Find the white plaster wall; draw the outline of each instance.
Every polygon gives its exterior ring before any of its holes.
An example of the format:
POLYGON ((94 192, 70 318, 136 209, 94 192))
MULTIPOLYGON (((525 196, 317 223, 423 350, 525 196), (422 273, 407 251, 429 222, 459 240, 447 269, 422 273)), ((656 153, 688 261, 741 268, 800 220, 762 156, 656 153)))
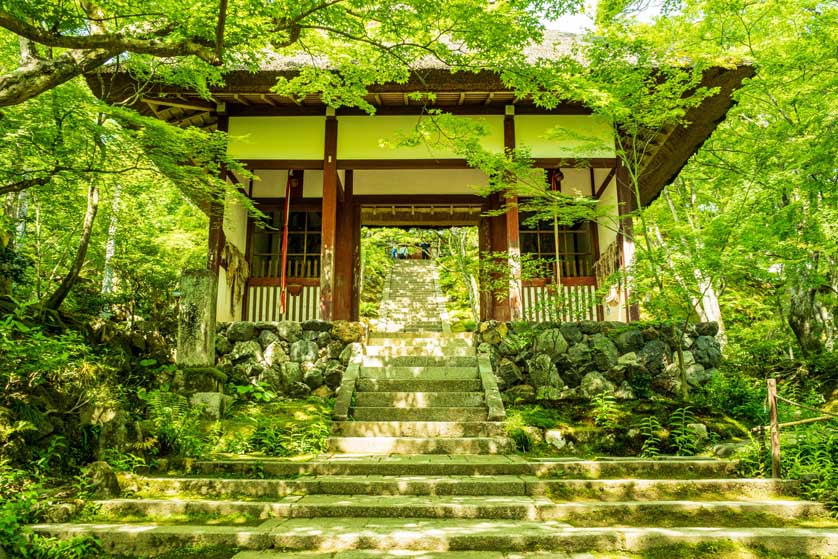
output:
POLYGON ((619 223, 618 204, 616 186, 616 180, 612 179, 598 201, 597 208, 603 214, 598 218, 598 233, 600 250, 603 251, 612 243, 616 240, 619 223))

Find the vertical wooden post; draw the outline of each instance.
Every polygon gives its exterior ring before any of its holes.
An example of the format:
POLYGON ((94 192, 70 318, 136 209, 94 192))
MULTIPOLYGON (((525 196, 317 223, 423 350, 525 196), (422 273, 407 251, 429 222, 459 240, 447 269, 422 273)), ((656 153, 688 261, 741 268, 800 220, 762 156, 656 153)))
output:
MULTIPOLYGON (((501 214, 488 218, 489 223, 491 251, 493 256, 499 253, 508 253, 507 224, 507 214, 501 214)), ((493 299, 492 314, 492 319, 505 322, 510 320, 509 294, 508 287, 495 290, 491 295, 493 299)), ((497 193, 490 196, 491 209, 495 210, 499 210, 503 208, 502 194, 497 193)), ((502 275, 495 273, 495 279, 499 279, 502 275)))
MULTIPOLYGON (((350 209, 353 215, 352 228, 352 296, 350 319, 357 322, 360 318, 360 302, 363 278, 361 254, 361 207, 358 203, 353 203, 350 209)), ((348 170, 347 174, 352 171, 348 170)))
MULTIPOLYGON (((510 274, 508 303, 510 320, 521 320, 523 316, 522 300, 521 267, 521 257, 519 237, 519 220, 517 198, 514 194, 506 193, 506 230, 508 259, 510 274)), ((504 126, 504 148, 508 153, 515 150, 515 136, 514 105, 507 105, 505 109, 504 126)))
MULTIPOLYGON (((591 236, 592 258, 593 264, 601 257, 598 230, 598 221, 595 219, 590 222, 589 232, 591 236)), ((604 311, 601 297, 595 297, 596 301, 596 313, 597 321, 604 321, 604 311)), ((591 197, 595 197, 597 189, 595 178, 595 170, 591 166, 589 173, 591 192, 591 197)), ((595 290, 601 287, 595 280, 595 290)), ((594 275, 596 280, 596 275, 592 267, 591 271, 594 275)))
MULTIPOLYGON (((207 261, 207 269, 212 272, 218 278, 225 241, 223 229, 224 209, 224 205, 223 200, 219 200, 214 197, 210 199, 209 216, 209 227, 207 261)), ((229 128, 229 117, 219 113, 218 118, 217 127, 219 131, 227 132, 229 128)), ((226 181, 226 165, 222 164, 220 170, 220 178, 226 181)))
MULTIPOLYGON (((486 217, 480 217, 478 228, 479 259, 480 259, 479 272, 481 281, 488 277, 486 257, 490 255, 492 248, 491 244, 490 225, 490 218, 486 217)), ((484 321, 492 319, 494 312, 493 308, 494 302, 494 298, 493 293, 488 290, 486 286, 481 284, 479 293, 480 299, 480 320, 484 321)), ((482 209, 484 213, 491 208, 487 202, 482 209)))
MULTIPOLYGON (((628 215, 637 208, 635 197, 628 171, 619 156, 617 160, 616 181, 618 205, 618 211, 620 220, 617 240, 621 245, 621 264, 624 271, 634 262, 635 248, 633 237, 633 227, 632 218, 628 215)), ((626 301, 626 318, 627 322, 639 320, 639 306, 629 301, 631 294, 628 288, 628 281, 624 285, 624 290, 626 301)))
POLYGON ((777 396, 776 379, 771 378, 767 380, 770 424, 771 451, 772 473, 773 478, 781 478, 781 459, 777 402, 777 396))
POLYGON ((339 205, 339 211, 337 217, 337 227, 335 251, 334 306, 333 320, 350 320, 352 311, 353 279, 354 236, 353 231, 354 227, 353 220, 354 216, 353 207, 353 170, 346 170, 345 176, 342 201, 339 205))
POLYGON ((336 155, 337 147, 337 120, 334 114, 334 109, 327 109, 325 128, 325 144, 323 168, 322 219, 321 231, 322 235, 321 260, 320 319, 325 320, 332 320, 334 308, 335 258, 336 231, 337 221, 337 184, 338 180, 336 155))

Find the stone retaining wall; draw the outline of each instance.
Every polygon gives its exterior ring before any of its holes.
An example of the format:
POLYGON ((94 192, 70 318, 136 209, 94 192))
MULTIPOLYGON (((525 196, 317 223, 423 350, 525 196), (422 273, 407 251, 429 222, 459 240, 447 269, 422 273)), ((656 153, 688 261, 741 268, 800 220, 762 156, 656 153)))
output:
POLYGON ((263 382, 276 392, 290 397, 303 398, 312 393, 324 397, 330 397, 341 382, 344 372, 353 352, 353 344, 359 344, 366 334, 363 324, 344 321, 329 322, 312 320, 303 322, 238 322, 219 324, 215 341, 217 360, 216 367, 226 375, 229 382, 241 385, 263 382))
POLYGON ((687 381, 691 387, 701 387, 714 376, 721 359, 720 346, 715 337, 718 332, 717 323, 700 323, 691 325, 682 333, 679 325, 656 322, 621 323, 615 322, 535 323, 487 321, 479 324, 474 338, 480 353, 489 356, 503 396, 507 402, 526 402, 539 400, 590 399, 602 392, 620 399, 648 398, 653 395, 676 396, 681 388, 678 345, 682 348, 687 381))

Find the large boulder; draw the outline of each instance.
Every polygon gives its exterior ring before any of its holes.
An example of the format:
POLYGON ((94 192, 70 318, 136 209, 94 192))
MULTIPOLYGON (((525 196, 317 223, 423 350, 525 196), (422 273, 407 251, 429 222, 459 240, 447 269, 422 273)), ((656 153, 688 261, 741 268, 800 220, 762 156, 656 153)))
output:
POLYGON ((583 337, 583 333, 578 325, 570 323, 562 323, 559 327, 560 331, 568 343, 572 344, 576 344, 582 341, 583 337))
POLYGON ((717 322, 702 322, 695 324, 695 332, 700 336, 705 336, 714 337, 718 334, 719 330, 719 326, 717 322))
POLYGON ((589 373, 582 378, 579 390, 582 397, 590 399, 600 394, 604 393, 609 395, 613 395, 616 389, 615 385, 606 379, 601 373, 595 371, 589 373))
POLYGON ((531 360, 527 362, 529 373, 531 383, 537 392, 543 388, 552 388, 561 389, 567 386, 556 369, 555 365, 549 355, 541 353, 537 355, 531 360))
POLYGON ((328 332, 332 329, 332 325, 330 322, 321 320, 308 320, 303 322, 301 326, 303 331, 328 332))
POLYGON ((303 371, 299 363, 292 361, 287 361, 289 362, 282 363, 280 367, 280 375, 283 392, 290 393, 289 391, 292 386, 303 382, 303 371))
POLYGON ((541 354, 546 354, 554 363, 559 357, 567 352, 569 345, 562 334, 559 328, 549 328, 539 333, 536 338, 534 343, 533 352, 541 354))
POLYGON ((503 390, 517 384, 523 380, 523 376, 518 366, 511 360, 507 358, 501 358, 495 372, 499 389, 503 390))
POLYGON ((317 343, 310 341, 300 340, 291 344, 290 357, 291 361, 298 362, 313 362, 317 360, 319 349, 317 343))
POLYGON ((95 499, 108 499, 120 497, 121 489, 117 477, 112 468, 107 462, 101 461, 91 463, 85 470, 84 478, 87 483, 89 494, 95 499))
POLYGON ((632 329, 621 332, 613 339, 616 346, 621 354, 632 352, 637 352, 641 350, 645 344, 645 339, 642 332, 636 329, 632 329))
POLYGON ((258 340, 263 349, 268 347, 270 344, 279 342, 280 340, 279 336, 273 331, 268 329, 264 329, 259 333, 258 340))
POLYGON ((227 337, 230 342, 245 342, 255 339, 259 334, 255 324, 251 322, 241 321, 231 323, 227 330, 227 337))
POLYGON ((302 334, 302 327, 300 323, 291 321, 283 321, 274 324, 274 331, 281 339, 287 342, 293 342, 301 338, 302 334))
POLYGON ((326 385, 332 389, 336 389, 341 383, 344 371, 344 369, 340 361, 334 360, 330 360, 327 365, 324 374, 324 381, 326 385))
POLYGON ((698 336, 691 350, 695 357, 696 362, 702 365, 706 368, 716 368, 721 362, 722 357, 718 342, 712 336, 698 336))
POLYGON ((532 402, 535 398, 535 390, 532 385, 523 384, 521 385, 517 385, 510 388, 503 392, 503 394, 510 403, 527 403, 532 402))
POLYGON ((199 392, 192 395, 189 401, 191 406, 202 408, 203 415, 206 419, 215 420, 219 420, 233 400, 233 398, 222 393, 218 392, 199 392))
POLYGON ((591 354, 593 362, 599 371, 608 371, 617 364, 618 359, 620 355, 616 345, 608 338, 601 334, 596 334, 590 338, 591 354))
POLYGON ((521 354, 525 353, 526 347, 528 344, 524 338, 517 334, 509 334, 501 340, 500 344, 497 347, 499 354, 506 357, 515 357, 521 354))
POLYGON ((303 382, 311 389, 313 390, 323 385, 324 383, 324 379, 323 370, 319 368, 313 368, 312 370, 306 371, 303 378, 303 382))
POLYGON ((670 351, 668 346, 657 338, 646 343, 638 354, 638 359, 644 366, 647 370, 654 374, 658 374, 663 372, 670 359, 670 351))
POLYGON ((365 332, 364 327, 361 323, 345 321, 333 321, 332 326, 331 335, 345 344, 362 341, 365 336, 365 332))
POLYGON ((229 341, 225 336, 221 334, 217 334, 215 338, 215 349, 217 355, 223 355, 230 352, 232 345, 229 341))
POLYGON ((263 353, 263 363, 268 367, 272 367, 288 361, 289 357, 282 347, 281 343, 278 339, 270 343, 265 349, 263 353))
POLYGON ((493 320, 481 322, 479 327, 480 341, 494 345, 498 345, 507 334, 509 329, 505 323, 493 320))
POLYGON ((257 341, 253 340, 247 341, 239 341, 234 345, 227 358, 232 364, 248 362, 260 362, 263 360, 262 347, 257 341))

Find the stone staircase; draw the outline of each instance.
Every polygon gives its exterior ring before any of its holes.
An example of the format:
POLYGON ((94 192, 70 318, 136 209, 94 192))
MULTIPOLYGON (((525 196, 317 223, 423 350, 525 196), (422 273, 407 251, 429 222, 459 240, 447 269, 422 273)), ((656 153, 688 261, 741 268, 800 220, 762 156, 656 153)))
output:
POLYGON ((329 447, 336 452, 354 454, 456 454, 460 455, 514 453, 514 442, 505 436, 502 423, 488 419, 501 419, 504 414, 497 387, 491 372, 481 375, 479 361, 472 346, 472 335, 468 333, 426 333, 373 334, 367 343, 355 386, 354 403, 351 407, 349 421, 336 421, 329 447))
POLYGON ((444 297, 438 288, 439 276, 433 260, 395 260, 386 282, 379 313, 379 322, 377 329, 384 332, 439 332, 450 331, 444 297))
MULTIPOLYGON (((242 457, 195 461, 178 475, 122 475, 123 498, 98 501, 98 511, 79 522, 33 526, 38 534, 64 538, 81 535, 96 535, 106 552, 131 557, 182 556, 186 549, 209 547, 213 559, 529 559, 693 557, 690 546, 701 546, 703 558, 838 557, 838 525, 819 504, 798 499, 796 482, 736 478, 736 462, 712 459, 558 458, 530 459, 514 454, 502 426, 503 409, 487 359, 475 356, 470 334, 421 331, 406 333, 405 323, 390 322, 394 328, 371 336, 363 354, 351 362, 338 395, 330 454, 294 459, 242 457)), ((428 314, 412 325, 428 326, 428 314)), ((397 262, 400 269, 417 264, 397 262)))
MULTIPOLYGON (((189 477, 124 475, 120 481, 129 498, 100 501, 97 514, 83 523, 35 525, 40 534, 64 537, 86 534, 98 536, 106 552, 141 557, 203 546, 218 546, 237 559, 296 559, 304 557, 403 557, 413 555, 446 559, 517 557, 539 549, 538 557, 568 557, 567 553, 621 553, 620 557, 648 557, 650 552, 665 553, 668 545, 717 545, 718 557, 766 557, 765 551, 783 556, 838 557, 838 524, 828 520, 819 504, 795 499, 795 482, 735 478, 735 463, 720 460, 560 459, 528 460, 516 455, 396 455, 374 456, 334 454, 304 459, 223 459, 195 462, 189 477), (746 548, 746 554, 724 555, 731 546, 746 548)), ((445 427, 466 433, 465 425, 445 427)))

